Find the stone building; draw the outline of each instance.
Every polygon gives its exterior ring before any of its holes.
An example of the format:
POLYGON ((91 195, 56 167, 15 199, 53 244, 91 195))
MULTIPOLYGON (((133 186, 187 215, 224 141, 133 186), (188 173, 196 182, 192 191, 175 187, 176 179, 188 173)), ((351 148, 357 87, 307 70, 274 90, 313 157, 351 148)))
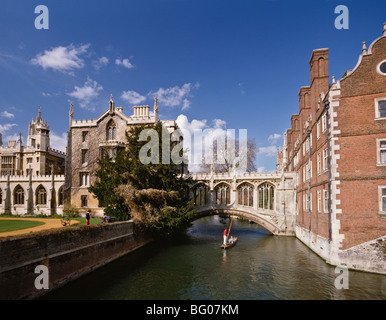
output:
MULTIPOLYGON (((74 114, 73 105, 71 104, 69 115, 69 126, 67 148, 66 171, 66 182, 64 190, 66 205, 70 206, 77 209, 81 212, 91 209, 93 213, 102 214, 104 209, 99 207, 98 200, 88 191, 88 187, 96 181, 95 173, 98 168, 97 160, 106 152, 113 159, 118 150, 125 148, 126 142, 126 131, 132 126, 143 124, 153 124, 158 123, 158 105, 157 98, 155 98, 154 109, 153 115, 150 112, 150 106, 133 106, 134 114, 131 116, 124 115, 122 107, 116 107, 112 97, 110 97, 109 106, 107 110, 96 119, 86 120, 74 120, 74 114)), ((174 131, 177 127, 177 123, 173 120, 160 121, 170 131, 174 131)))
POLYGON ((348 71, 337 82, 333 76, 329 84, 328 61, 328 49, 318 49, 313 51, 310 61, 310 85, 299 89, 299 113, 291 116, 291 128, 286 131, 283 149, 278 155, 278 170, 297 172, 297 209, 296 236, 331 264, 344 264, 350 267, 386 273, 386 267, 381 251, 375 249, 385 247, 386 241, 386 23, 383 29, 383 35, 377 39, 367 48, 363 42, 362 52, 354 69, 348 71))
POLYGON ((63 205, 63 193, 65 162, 66 153, 50 148, 50 130, 47 120, 43 120, 41 116, 41 111, 39 107, 38 115, 35 121, 33 118, 28 127, 27 145, 23 146, 21 132, 17 141, 8 141, 8 145, 3 146, 0 132, 0 213, 24 214, 29 213, 53 214, 62 213, 63 205))

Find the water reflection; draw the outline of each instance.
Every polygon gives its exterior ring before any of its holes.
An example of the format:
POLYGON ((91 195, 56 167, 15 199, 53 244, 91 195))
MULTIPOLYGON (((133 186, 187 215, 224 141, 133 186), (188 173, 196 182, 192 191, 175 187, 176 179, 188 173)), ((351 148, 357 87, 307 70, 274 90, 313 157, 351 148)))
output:
POLYGON ((169 244, 159 244, 155 243, 122 258, 44 297, 48 299, 150 299, 154 300, 177 299, 385 299, 386 276, 367 273, 349 271, 349 290, 337 290, 333 284, 336 278, 335 267, 329 265, 294 237, 277 237, 255 224, 251 224, 246 221, 234 220, 231 234, 238 237, 239 241, 234 247, 227 250, 221 249, 223 225, 217 215, 197 220, 184 235, 171 239, 169 244))

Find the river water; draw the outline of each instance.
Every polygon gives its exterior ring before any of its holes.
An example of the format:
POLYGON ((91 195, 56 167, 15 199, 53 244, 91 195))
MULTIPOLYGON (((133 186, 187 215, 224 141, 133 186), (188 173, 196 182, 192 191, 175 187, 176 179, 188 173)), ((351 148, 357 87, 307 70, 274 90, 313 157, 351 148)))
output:
POLYGON ((275 237, 258 225, 244 220, 233 220, 231 235, 240 237, 237 245, 227 250, 221 249, 222 233, 226 225, 218 215, 196 220, 186 233, 172 239, 169 243, 161 244, 154 243, 121 258, 63 287, 44 296, 43 299, 74 299, 163 300, 228 299, 237 300, 262 299, 266 300, 305 299, 329 300, 334 299, 354 299, 359 300, 375 299, 386 300, 386 276, 349 270, 348 275, 348 289, 337 289, 334 282, 341 273, 335 273, 335 267, 329 265, 294 237, 275 237))

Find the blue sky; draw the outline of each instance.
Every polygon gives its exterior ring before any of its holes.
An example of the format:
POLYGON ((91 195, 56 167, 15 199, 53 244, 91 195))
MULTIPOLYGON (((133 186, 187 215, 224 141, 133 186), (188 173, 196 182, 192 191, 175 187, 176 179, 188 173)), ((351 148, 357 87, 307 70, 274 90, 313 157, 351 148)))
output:
POLYGON ((282 145, 282 133, 289 127, 291 115, 298 112, 298 93, 301 86, 309 85, 309 60, 313 49, 329 47, 329 74, 339 79, 347 69, 355 68, 364 40, 368 45, 382 34, 383 24, 386 20, 386 1, 348 1, 220 0, 160 0, 60 1, 46 0, 40 1, 2 0, 0 14, 0 129, 5 143, 21 132, 25 144, 29 120, 36 117, 39 104, 51 128, 51 145, 63 150, 68 126, 69 101, 74 101, 75 119, 96 118, 108 108, 109 96, 113 95, 116 106, 123 106, 125 114, 132 115, 132 105, 150 105, 152 110, 154 94, 159 96, 161 119, 183 119, 189 127, 247 129, 249 138, 255 138, 259 151, 256 167, 263 171, 273 171, 276 167, 276 147, 282 145), (34 12, 37 5, 46 5, 49 10, 49 30, 36 30, 34 23, 37 16, 34 12), (336 30, 334 23, 337 16, 333 11, 337 5, 346 5, 349 10, 349 29, 336 30))

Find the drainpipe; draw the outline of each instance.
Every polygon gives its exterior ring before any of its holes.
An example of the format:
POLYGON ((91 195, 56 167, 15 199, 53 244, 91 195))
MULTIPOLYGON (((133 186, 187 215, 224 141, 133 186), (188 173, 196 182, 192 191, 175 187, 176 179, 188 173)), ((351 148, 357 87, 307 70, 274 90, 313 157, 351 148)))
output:
POLYGON ((332 239, 332 235, 331 216, 331 177, 330 156, 330 138, 329 117, 329 102, 327 99, 324 104, 325 104, 326 116, 326 124, 327 144, 327 153, 328 183, 328 219, 329 239, 329 243, 332 239))

